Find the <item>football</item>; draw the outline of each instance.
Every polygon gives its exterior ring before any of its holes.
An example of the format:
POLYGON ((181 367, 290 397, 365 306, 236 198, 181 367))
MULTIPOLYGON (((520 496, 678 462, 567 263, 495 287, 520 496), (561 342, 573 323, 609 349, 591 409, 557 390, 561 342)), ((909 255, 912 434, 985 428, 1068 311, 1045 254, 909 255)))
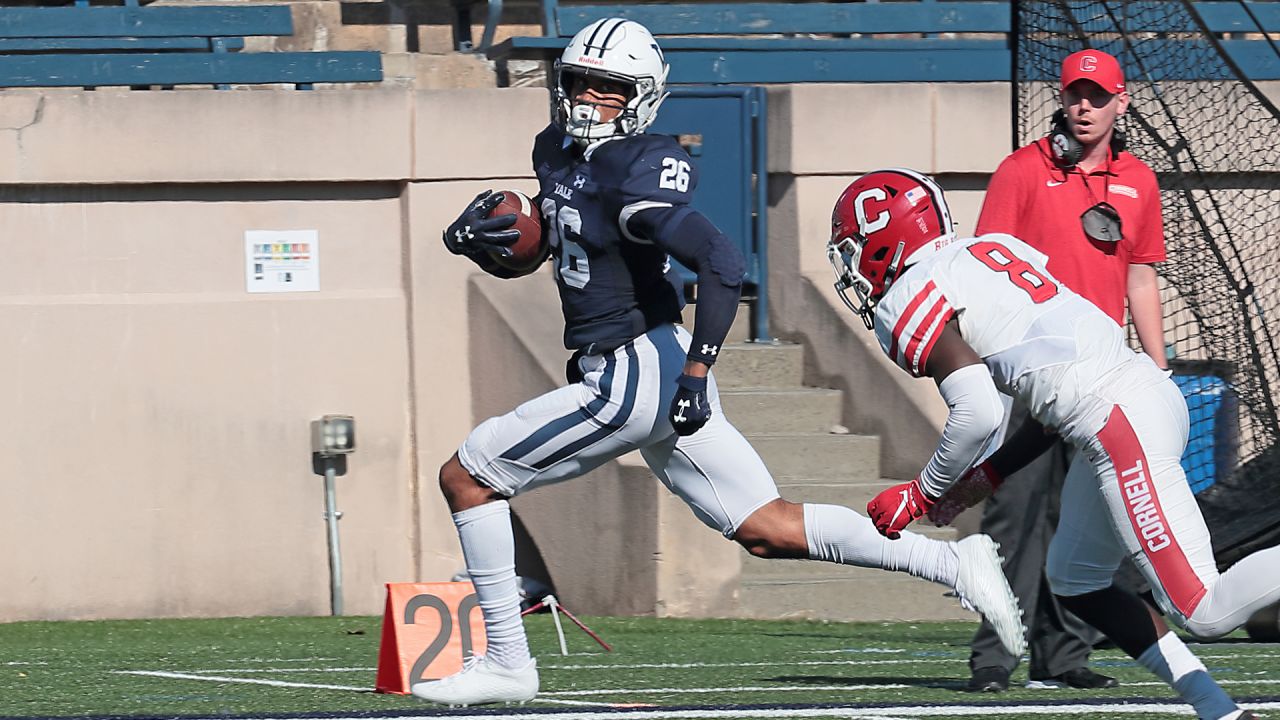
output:
POLYGON ((516 190, 502 190, 503 199, 490 214, 490 217, 513 214, 517 217, 512 227, 520 231, 520 237, 510 248, 513 254, 509 257, 503 257, 494 252, 488 253, 494 262, 518 276, 526 275, 536 271, 547 258, 550 248, 544 237, 540 213, 528 196, 516 190))

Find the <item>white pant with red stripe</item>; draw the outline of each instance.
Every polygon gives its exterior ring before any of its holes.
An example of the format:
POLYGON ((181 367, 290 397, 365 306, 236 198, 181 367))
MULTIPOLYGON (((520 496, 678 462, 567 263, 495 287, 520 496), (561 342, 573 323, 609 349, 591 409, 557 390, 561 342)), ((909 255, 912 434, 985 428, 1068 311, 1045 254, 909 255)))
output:
POLYGON ((1218 637, 1240 626, 1257 610, 1280 599, 1280 546, 1255 553, 1219 575, 1213 556, 1209 533, 1179 462, 1187 441, 1188 418, 1185 400, 1171 380, 1149 377, 1128 377, 1110 385, 1115 389, 1114 405, 1103 428, 1094 435, 1074 442, 1080 448, 1065 480, 1059 524, 1048 553, 1047 573, 1052 592, 1065 597, 1106 589, 1126 552, 1151 584, 1155 597, 1167 615, 1197 637, 1218 637))

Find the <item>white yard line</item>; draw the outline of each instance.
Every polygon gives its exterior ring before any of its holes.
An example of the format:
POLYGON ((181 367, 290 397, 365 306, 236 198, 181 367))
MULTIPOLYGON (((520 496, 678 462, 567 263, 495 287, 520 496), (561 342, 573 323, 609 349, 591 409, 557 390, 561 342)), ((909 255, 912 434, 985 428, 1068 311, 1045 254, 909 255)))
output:
POLYGON ((816 654, 869 653, 896 654, 900 654, 908 651, 902 648, 846 648, 844 649, 812 650, 798 651, 802 654, 816 654))
POLYGON ((928 663, 963 663, 965 659, 957 657, 949 659, 933 658, 896 659, 892 660, 841 660, 819 661, 788 661, 784 659, 768 662, 684 663, 595 664, 573 665, 550 665, 540 666, 541 669, 554 670, 636 669, 679 669, 741 667, 778 667, 817 666, 849 666, 894 665, 928 663))
POLYGON ((305 673, 376 672, 376 667, 296 667, 292 668, 233 668, 198 670, 188 671, 193 673, 254 674, 281 673, 305 673))
MULTIPOLYGON (((161 671, 148 671, 128 670, 126 671, 112 671, 118 674, 123 674, 174 679, 192 680, 287 687, 324 689, 368 693, 375 691, 367 686, 362 687, 278 681, 202 674, 184 673, 161 671)), ((547 698, 545 702, 563 705, 597 707, 624 707, 613 703, 568 700, 547 698)))
MULTIPOLYGON (((964 660, 959 656, 952 658, 918 657, 876 660, 821 660, 803 661, 739 662, 709 663, 705 662, 677 663, 648 663, 614 664, 605 663, 562 665, 541 664, 543 670, 621 670, 644 669, 679 669, 745 667, 802 666, 859 666, 921 664, 948 664, 964 660)), ((231 673, 319 672, 375 672, 375 667, 306 667, 302 668, 241 668, 202 670, 192 672, 231 673)), ((1219 655, 1199 655, 1201 660, 1245 660, 1279 658, 1280 654, 1257 654, 1219 655)), ((846 651, 802 651, 806 653, 837 652, 846 651)), ((887 649, 872 649, 876 652, 894 652, 887 649)))
POLYGON ((350 686, 292 682, 223 676, 159 671, 126 670, 112 671, 117 674, 122 674, 165 678, 247 684, 264 685, 278 687, 291 687, 324 689, 365 692, 373 692, 372 688, 350 686))
POLYGON ((704 688, 652 688, 604 689, 545 692, 539 695, 548 697, 569 696, 665 694, 681 695, 690 694, 708 694, 730 692, 788 692, 811 691, 861 691, 881 689, 904 689, 911 686, 903 684, 887 684, 876 684, 824 686, 751 686, 704 688))
MULTIPOLYGON (((1215 678, 1216 682, 1221 685, 1269 685, 1280 684, 1280 680, 1271 679, 1265 680, 1260 679, 1256 680, 1245 680, 1219 679, 1215 678)), ((1126 681, 1121 683, 1121 687, 1134 687, 1153 686, 1168 687, 1167 684, 1161 681, 1152 681, 1132 682, 1126 681)))
MULTIPOLYGON (((1025 715, 1080 715, 1106 713, 1126 715, 1164 714, 1193 715, 1190 707, 1181 703, 1150 703, 1146 704, 1010 705, 935 705, 879 708, 846 707, 796 708, 638 709, 628 709, 624 714, 614 711, 525 712, 517 710, 508 713, 484 715, 485 720, 630 720, 721 720, 752 719, 771 720, 783 718, 821 718, 834 717, 850 719, 899 720, 926 717, 969 717, 1025 715)), ((1249 709, 1267 711, 1280 710, 1280 702, 1250 704, 1249 709)), ((370 720, 366 717, 330 717, 325 720, 370 720)), ((397 720, 428 716, 400 715, 397 720)), ((287 717, 275 720, 307 720, 287 717)))

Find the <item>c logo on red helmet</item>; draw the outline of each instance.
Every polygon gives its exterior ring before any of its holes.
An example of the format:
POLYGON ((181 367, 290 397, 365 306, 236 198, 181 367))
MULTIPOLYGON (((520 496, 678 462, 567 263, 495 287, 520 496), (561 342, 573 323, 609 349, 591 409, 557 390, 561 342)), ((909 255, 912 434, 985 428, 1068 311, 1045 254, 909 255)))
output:
POLYGON ((1080 58, 1079 69, 1084 72, 1094 72, 1097 68, 1097 57, 1090 55, 1085 55, 1080 58))
POLYGON ((890 223, 890 213, 886 210, 882 210, 874 219, 868 220, 866 208, 866 202, 872 199, 883 202, 888 198, 884 190, 878 187, 872 187, 862 191, 853 199, 853 206, 861 235, 865 238, 874 233, 885 228, 890 223))

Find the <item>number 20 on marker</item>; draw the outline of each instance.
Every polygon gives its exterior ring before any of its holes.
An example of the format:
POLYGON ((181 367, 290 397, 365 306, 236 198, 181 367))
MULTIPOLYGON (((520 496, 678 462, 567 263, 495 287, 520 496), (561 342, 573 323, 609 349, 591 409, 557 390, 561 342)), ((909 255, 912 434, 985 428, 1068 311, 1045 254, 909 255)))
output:
POLYGON ((471 582, 444 582, 440 583, 388 583, 375 690, 379 692, 405 694, 417 682, 445 677, 460 670, 465 657, 483 653, 486 648, 483 620, 471 582))

